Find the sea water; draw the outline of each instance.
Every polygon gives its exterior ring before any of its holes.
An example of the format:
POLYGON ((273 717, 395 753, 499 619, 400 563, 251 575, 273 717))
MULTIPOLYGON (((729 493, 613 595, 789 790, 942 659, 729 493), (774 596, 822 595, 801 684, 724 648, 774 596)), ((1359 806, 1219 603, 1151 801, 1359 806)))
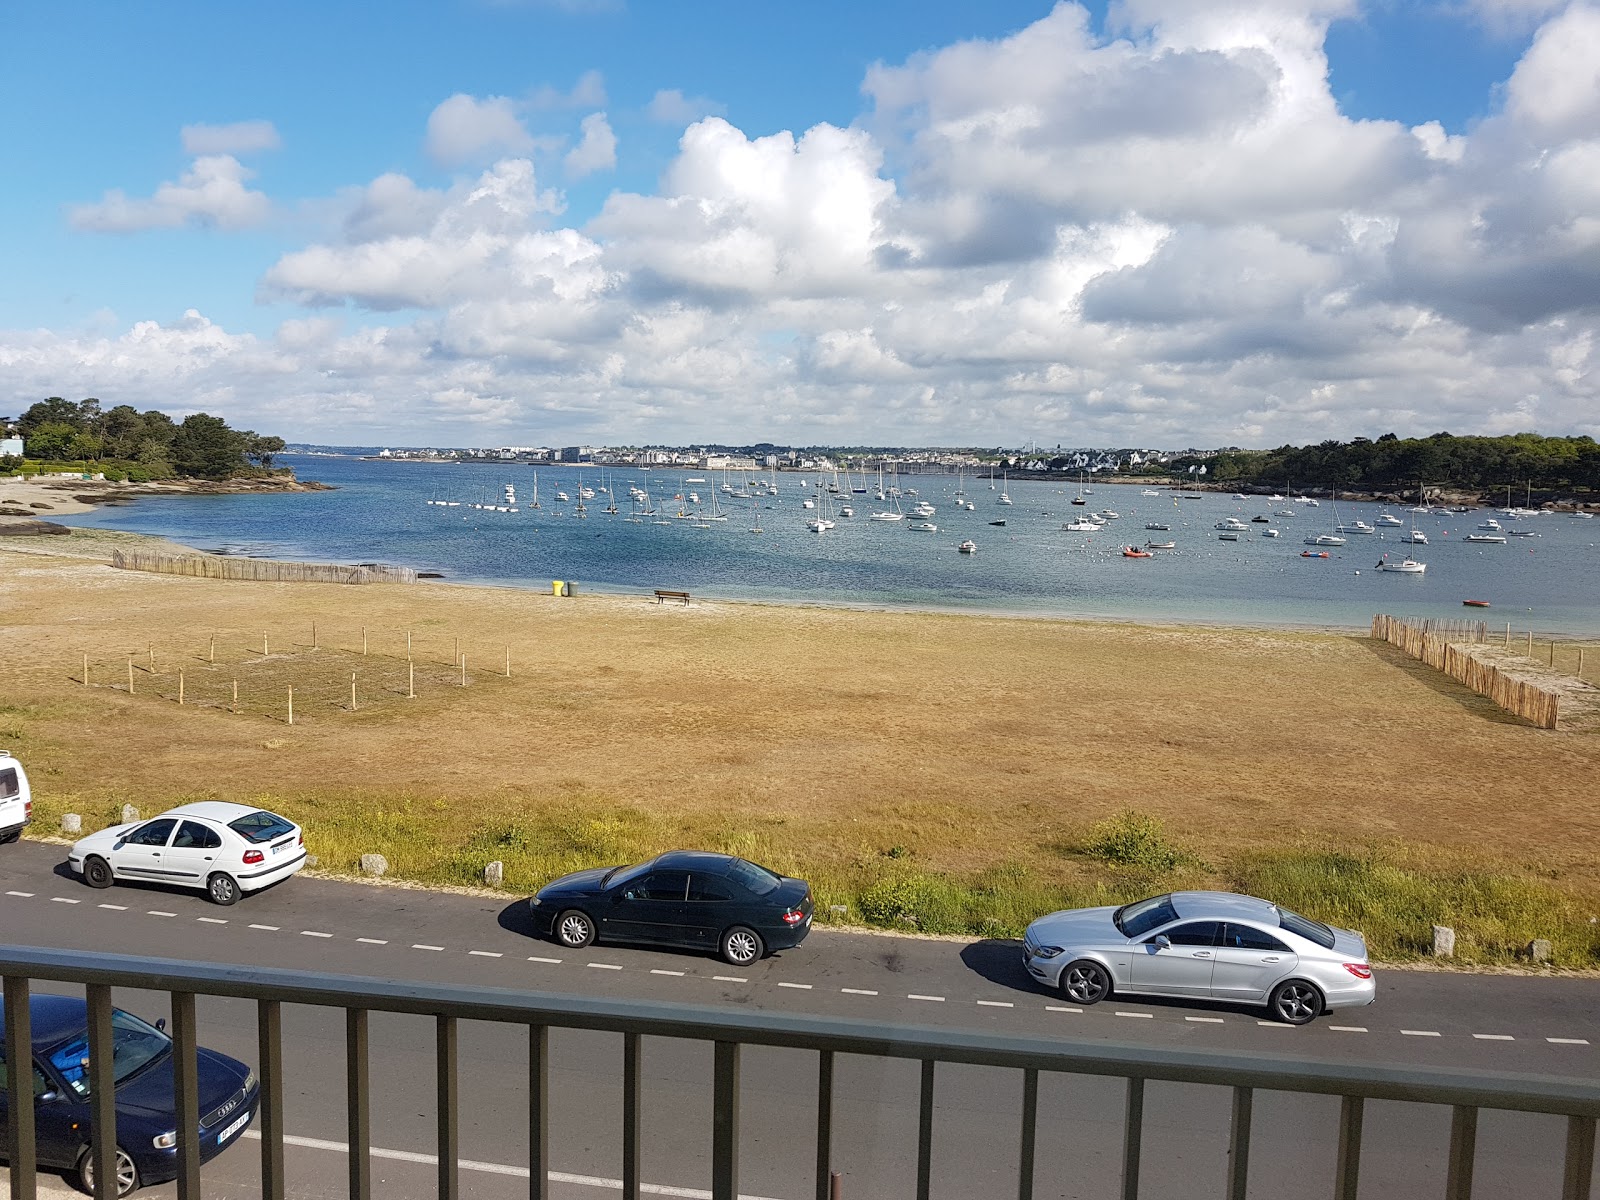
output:
MULTIPOLYGON (((211 552, 323 562, 378 562, 438 572, 452 582, 546 588, 557 578, 597 591, 636 592, 668 587, 706 598, 1153 621, 1362 627, 1378 612, 1411 617, 1481 617, 1492 625, 1579 637, 1600 635, 1600 523, 1559 515, 1510 519, 1489 508, 1470 513, 1413 514, 1407 507, 1323 501, 1320 506, 1214 493, 1188 499, 1175 490, 1095 481, 1083 507, 1072 506, 1076 483, 927 475, 900 476, 905 521, 873 522, 869 513, 893 508, 839 479, 840 496, 818 498, 832 474, 779 472, 776 498, 765 493, 767 473, 745 499, 723 493, 721 472, 487 463, 449 463, 285 455, 300 477, 334 485, 334 492, 142 498, 129 507, 106 508, 62 522, 155 534, 211 552), (1327 549, 1329 558, 1302 558, 1303 538, 1361 518, 1370 524, 1385 510, 1407 523, 1327 549), (1464 543, 1462 539, 1491 515, 1506 527, 1506 545, 1464 543), (1095 533, 1066 532, 1062 524, 1106 507, 1120 514, 1095 533), (1376 571, 1382 557, 1409 554, 1428 565, 1423 576, 1376 571), (937 532, 914 532, 909 510, 920 499, 935 505, 937 532), (635 518, 628 485, 647 487, 658 515, 635 518), (1126 559, 1121 549, 1150 541, 1177 542, 1149 559, 1126 559), (1236 542, 1220 541, 1214 525, 1230 515, 1249 525, 1236 542), (515 486, 517 513, 471 508, 472 503, 502 504, 505 484, 515 486), (804 522, 832 505, 836 529, 814 534, 804 522), (1402 542, 1413 520, 1431 541, 1426 547, 1402 542), (579 485, 597 489, 579 514, 579 485), (1488 600, 1489 611, 1462 608, 1464 599, 1488 600), (977 543, 975 554, 957 552, 965 538, 977 543), (1147 521, 1169 524, 1171 531, 1145 531, 1147 521), (724 521, 711 521, 713 492, 724 521), (836 515, 840 503, 854 507, 852 518, 836 515), (957 508, 957 489, 975 509, 957 508), (532 509, 536 471, 540 509, 532 509)), ((746 474, 729 473, 730 487, 746 490, 746 474)), ((876 489, 876 474, 853 485, 876 489)))

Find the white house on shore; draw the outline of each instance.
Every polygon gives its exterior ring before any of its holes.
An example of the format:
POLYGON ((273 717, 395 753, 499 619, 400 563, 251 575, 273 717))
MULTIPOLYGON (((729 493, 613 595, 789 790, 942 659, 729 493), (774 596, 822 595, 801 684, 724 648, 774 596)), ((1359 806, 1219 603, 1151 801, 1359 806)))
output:
POLYGON ((0 456, 9 455, 20 457, 24 455, 24 441, 19 437, 0 438, 0 456))

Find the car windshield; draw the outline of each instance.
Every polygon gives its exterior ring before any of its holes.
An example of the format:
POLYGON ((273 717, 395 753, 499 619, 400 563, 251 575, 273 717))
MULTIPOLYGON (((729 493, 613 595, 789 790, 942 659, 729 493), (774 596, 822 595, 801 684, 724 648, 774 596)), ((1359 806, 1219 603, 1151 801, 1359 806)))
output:
POLYGON ((292 831, 293 827, 287 820, 275 814, 263 810, 253 812, 229 822, 229 827, 248 841, 258 843, 267 841, 292 831))
POLYGON ((1137 938, 1178 918, 1170 895, 1163 895, 1125 905, 1113 914, 1113 920, 1117 927, 1126 937, 1137 938))
POLYGON ((1332 949, 1335 943, 1333 931, 1327 925, 1280 907, 1279 911, 1279 922, 1281 927, 1328 949, 1332 949))
POLYGON ((754 894, 759 895, 766 895, 777 889, 782 882, 781 877, 766 869, 742 859, 734 859, 727 873, 728 878, 741 885, 754 894))
POLYGON ((601 887, 620 886, 636 878, 652 866, 655 860, 651 859, 645 862, 633 865, 614 868, 601 879, 601 887))
MULTIPOLYGON (((119 1084, 168 1051, 172 1043, 167 1035, 139 1018, 115 1008, 112 1015, 114 1079, 119 1084)), ((89 1051, 88 1033, 86 1029, 51 1048, 47 1055, 50 1065, 78 1098, 90 1096, 89 1051)))

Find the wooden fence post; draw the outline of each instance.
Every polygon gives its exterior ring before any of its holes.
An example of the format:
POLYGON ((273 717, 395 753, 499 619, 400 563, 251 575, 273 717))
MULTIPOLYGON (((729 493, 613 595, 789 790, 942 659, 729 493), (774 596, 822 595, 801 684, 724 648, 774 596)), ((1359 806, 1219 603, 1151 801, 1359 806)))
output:
POLYGON ((412 662, 412 635, 409 628, 406 635, 407 653, 408 662, 412 662))
POLYGON ((460 671, 460 682, 462 687, 466 687, 466 660, 464 656, 459 657, 460 671))
POLYGON ((1505 645, 1508 649, 1511 639, 1511 624, 1509 621, 1506 626, 1505 639, 1505 645))
POLYGON ((86 652, 83 656, 83 675, 82 680, 85 687, 89 686, 89 670, 86 652))
POLYGON ((509 650, 509 645, 505 649, 505 674, 506 678, 511 678, 511 662, 509 650))
POLYGON ((269 656, 269 647, 268 636, 265 631, 263 634, 263 657, 269 656))
POLYGON ((455 639, 455 658, 457 662, 461 661, 460 639, 458 635, 455 639))
POLYGON ((238 708, 238 682, 235 678, 232 682, 233 694, 233 705, 232 710, 237 714, 238 708))
POLYGON ((1555 644, 1553 640, 1550 645, 1549 658, 1549 665, 1553 668, 1555 661, 1555 644))
POLYGON ((351 679, 351 710, 354 712, 357 708, 357 677, 356 673, 352 672, 351 679))
POLYGON ((128 688, 130 695, 134 694, 134 672, 131 655, 127 661, 128 688))
POLYGON ((414 681, 414 663, 408 661, 408 698, 415 698, 414 681))
POLYGON ((185 704, 184 672, 180 667, 179 674, 179 681, 178 702, 181 706, 185 704))
POLYGON ((208 661, 214 664, 215 658, 215 636, 213 635, 210 640, 208 655, 208 661))
POLYGON ((288 687, 288 724, 292 726, 294 723, 293 700, 293 686, 288 687))
POLYGON ((313 649, 315 650, 319 648, 317 625, 314 620, 311 624, 312 631, 313 649))
POLYGON ((1526 656, 1532 658, 1533 654, 1533 633, 1530 629, 1527 634, 1527 645, 1526 656))
POLYGON ((1577 674, 1580 679, 1583 675, 1584 665, 1584 649, 1581 645, 1578 649, 1577 674))
POLYGON ((362 653, 364 657, 368 655, 368 637, 367 628, 363 625, 362 630, 363 646, 362 653))

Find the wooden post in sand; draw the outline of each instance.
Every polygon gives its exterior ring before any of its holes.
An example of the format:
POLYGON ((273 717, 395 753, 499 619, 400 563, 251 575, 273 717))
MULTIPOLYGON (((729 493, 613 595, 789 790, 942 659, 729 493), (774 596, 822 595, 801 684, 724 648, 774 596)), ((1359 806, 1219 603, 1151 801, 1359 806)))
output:
POLYGON ((509 650, 509 645, 505 649, 505 678, 511 678, 511 662, 509 650))
POLYGON ((1555 644, 1553 640, 1550 645, 1549 660, 1549 665, 1553 668, 1555 660, 1555 644))
POLYGON ((460 683, 462 687, 466 687, 466 660, 464 656, 459 657, 460 673, 460 683))
POLYGON ((1527 635, 1527 645, 1526 656, 1532 658, 1533 650, 1533 632, 1530 630, 1527 635))
POLYGON ((312 648, 315 650, 319 648, 317 625, 315 621, 311 622, 312 634, 312 648))
POLYGON ((411 631, 408 629, 406 637, 408 663, 412 661, 412 638, 411 631))
POLYGON ((408 698, 415 698, 414 681, 414 663, 408 663, 408 698))
POLYGON ((1578 649, 1577 668, 1577 676, 1582 679, 1584 667, 1584 649, 1581 645, 1578 649))
POLYGON ((351 679, 351 711, 356 711, 357 707, 357 677, 356 673, 352 672, 351 679))
POLYGON ((214 634, 210 639, 208 655, 208 661, 213 664, 215 660, 215 638, 214 634))
POLYGON ((148 660, 150 673, 153 674, 154 670, 153 643, 150 642, 148 652, 149 657, 148 660))
POLYGON ((362 631, 363 647, 362 651, 364 658, 368 653, 368 637, 367 628, 363 626, 362 631))
POLYGON ((293 689, 291 685, 288 689, 288 724, 292 726, 294 723, 293 698, 293 689))
POLYGON ((89 686, 89 670, 86 652, 83 656, 83 670, 82 681, 84 686, 89 686))
POLYGON ((179 675, 179 679, 178 702, 180 706, 185 704, 184 672, 180 668, 179 675))
POLYGON ((462 658, 460 647, 460 639, 458 635, 455 639, 455 658, 457 662, 460 662, 462 658))
POLYGON ((237 714, 238 708, 238 682, 235 678, 232 682, 233 698, 233 703, 232 710, 237 714))
POLYGON ((1511 624, 1509 621, 1506 626, 1505 639, 1504 645, 1508 648, 1511 640, 1511 624))
POLYGON ((134 672, 131 655, 127 661, 128 688, 130 695, 134 694, 134 672))
POLYGON ((263 634, 263 657, 269 656, 269 647, 268 636, 265 631, 263 634))

